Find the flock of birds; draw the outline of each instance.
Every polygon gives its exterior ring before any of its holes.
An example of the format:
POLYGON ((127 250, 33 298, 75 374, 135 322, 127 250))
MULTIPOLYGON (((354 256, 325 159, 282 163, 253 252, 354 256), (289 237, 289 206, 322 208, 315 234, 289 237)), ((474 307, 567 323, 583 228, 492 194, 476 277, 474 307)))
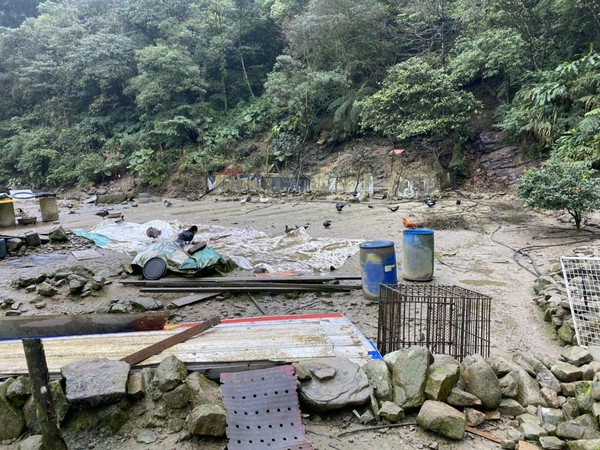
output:
MULTIPOLYGON (((416 222, 405 217, 402 220, 404 228, 411 229, 424 228, 425 224, 424 223, 416 222)), ((437 203, 437 199, 428 197, 422 201, 427 207, 434 207, 437 203)), ((337 212, 341 213, 346 206, 352 206, 342 202, 336 202, 335 207, 337 212)), ((300 226, 291 227, 286 224, 284 230, 286 234, 296 230, 300 228, 300 226)), ((329 229, 333 222, 329 218, 323 222, 323 228, 329 229)), ((398 204, 394 206, 387 206, 388 210, 393 213, 398 211, 400 207, 398 204)), ((456 199, 455 205, 460 206, 462 202, 460 199, 456 199)), ((368 208, 373 208, 373 205, 368 204, 368 208)), ((308 224, 303 226, 308 229, 308 224)))
MULTIPOLYGON (((404 228, 410 229, 423 228, 425 224, 413 221, 407 218, 403 218, 402 221, 404 228)), ((146 235, 154 240, 161 236, 161 231, 153 227, 149 227, 146 231, 146 235)), ((306 224, 302 226, 297 225, 293 226, 285 225, 284 231, 286 234, 301 228, 307 229, 310 224, 306 224)), ((429 198, 423 199, 423 203, 430 208, 435 206, 438 201, 434 198, 429 198)), ((107 209, 102 209, 94 214, 98 215, 104 219, 110 215, 111 215, 110 211, 107 209)), ((335 206, 337 212, 341 213, 346 206, 352 206, 347 203, 337 202, 335 206)), ((329 229, 333 223, 331 219, 326 219, 323 223, 324 229, 329 229)), ((393 213, 398 211, 400 207, 398 204, 394 206, 387 206, 388 210, 393 213)), ((165 207, 169 208, 173 206, 172 202, 166 199, 162 201, 165 207)), ((122 212, 114 222, 117 223, 121 223, 125 221, 122 212)), ((459 207, 462 203, 460 199, 456 199, 456 205, 459 207)), ((66 206, 72 209, 72 204, 66 206)), ((372 204, 367 207, 373 208, 372 204)))

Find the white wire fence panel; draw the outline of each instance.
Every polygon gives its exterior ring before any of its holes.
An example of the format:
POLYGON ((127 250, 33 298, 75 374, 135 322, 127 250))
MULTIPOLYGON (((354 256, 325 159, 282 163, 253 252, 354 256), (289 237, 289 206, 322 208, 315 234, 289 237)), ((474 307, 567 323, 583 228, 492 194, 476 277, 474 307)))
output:
POLYGON ((600 346, 600 258, 580 257, 561 257, 561 263, 575 330, 578 346, 600 346))

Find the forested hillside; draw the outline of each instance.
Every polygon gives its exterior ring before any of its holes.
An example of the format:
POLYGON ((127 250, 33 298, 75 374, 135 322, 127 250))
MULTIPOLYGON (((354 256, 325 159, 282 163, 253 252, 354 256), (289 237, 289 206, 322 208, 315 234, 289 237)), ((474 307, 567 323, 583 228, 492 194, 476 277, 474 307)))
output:
POLYGON ((562 162, 585 161, 597 166, 600 162, 600 53, 600 0, 75 0, 20 1, 0 0, 0 185, 46 188, 84 186, 132 171, 141 184, 160 186, 174 167, 205 173, 235 163, 250 171, 265 158, 239 142, 256 136, 268 141, 271 161, 299 162, 306 144, 319 138, 332 145, 366 136, 383 136, 403 146, 422 136, 443 139, 452 155, 444 162, 457 174, 467 175, 463 154, 464 145, 474 137, 467 124, 485 106, 472 92, 486 92, 498 99, 495 120, 506 136, 536 156, 549 156, 562 162))

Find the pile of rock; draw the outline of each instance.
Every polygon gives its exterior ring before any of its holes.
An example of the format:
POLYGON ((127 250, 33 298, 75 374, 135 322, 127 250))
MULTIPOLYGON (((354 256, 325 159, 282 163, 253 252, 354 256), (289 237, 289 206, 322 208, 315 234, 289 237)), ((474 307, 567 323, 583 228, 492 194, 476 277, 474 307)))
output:
MULTIPOLYGON (((384 360, 373 360, 361 367, 343 358, 318 358, 295 363, 300 402, 303 410, 317 413, 343 409, 362 409, 359 422, 387 424, 399 422, 408 414, 415 414, 419 426, 449 439, 463 439, 468 426, 476 427, 489 420, 507 418, 510 425, 501 435, 503 449, 515 448, 521 440, 533 441, 543 449, 594 449, 600 447, 600 365, 587 350, 571 346, 559 360, 516 352, 510 360, 497 356, 485 359, 477 355, 468 357, 461 363, 446 355, 432 355, 425 347, 412 347, 385 355, 384 360)), ((226 415, 219 385, 197 372, 189 373, 185 364, 170 355, 156 368, 146 368, 138 372, 130 372, 128 364, 103 359, 74 362, 62 368, 63 379, 51 385, 58 417, 69 448, 87 448, 90 442, 80 441, 82 429, 117 431, 139 429, 138 442, 150 443, 157 439, 155 428, 179 434, 179 440, 189 439, 193 435, 226 436, 226 415)), ((16 440, 27 428, 32 435, 40 432, 28 377, 4 380, 0 385, 0 440, 16 440)))
MULTIPOLYGON (((574 324, 563 273, 562 268, 560 264, 555 264, 549 272, 537 278, 534 284, 534 290, 536 294, 535 301, 541 308, 544 313, 544 320, 552 324, 560 340, 567 344, 576 344, 574 324)), ((572 256, 581 257, 598 257, 594 252, 594 248, 585 246, 573 249, 572 256)))
POLYGON ((65 250, 73 250, 90 248, 95 245, 92 241, 72 235, 72 233, 66 231, 59 225, 48 232, 47 236, 43 236, 43 240, 36 232, 32 231, 25 232, 24 238, 14 237, 6 239, 7 252, 9 256, 16 257, 21 257, 32 253, 45 254, 53 253, 65 250))
MULTIPOLYGON (((89 296, 92 292, 102 290, 111 275, 109 271, 105 269, 95 273, 83 266, 79 265, 64 267, 50 273, 42 273, 32 276, 22 276, 12 281, 12 287, 15 289, 23 289, 27 292, 38 295, 31 303, 38 309, 43 309, 46 305, 45 299, 61 295, 69 295, 78 298, 83 298, 89 296)), ((16 302, 8 296, 0 298, 0 308, 7 310, 6 315, 20 315, 22 312, 19 307, 20 302, 16 302)))

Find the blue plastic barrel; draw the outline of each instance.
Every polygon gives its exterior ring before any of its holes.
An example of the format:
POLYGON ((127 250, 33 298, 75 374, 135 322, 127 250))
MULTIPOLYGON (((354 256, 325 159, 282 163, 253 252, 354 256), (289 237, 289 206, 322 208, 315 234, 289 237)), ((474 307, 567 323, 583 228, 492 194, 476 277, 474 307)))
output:
POLYGON ((380 284, 397 284, 398 280, 397 275, 396 258, 394 242, 390 241, 368 241, 360 244, 360 261, 362 272, 362 282, 364 298, 372 300, 378 300, 380 293, 380 284))
POLYGON ((7 254, 7 251, 6 242, 4 238, 0 238, 0 258, 4 258, 7 254))
POLYGON ((416 281, 429 281, 433 278, 434 264, 434 231, 426 229, 404 229, 403 234, 402 276, 405 280, 416 281))

